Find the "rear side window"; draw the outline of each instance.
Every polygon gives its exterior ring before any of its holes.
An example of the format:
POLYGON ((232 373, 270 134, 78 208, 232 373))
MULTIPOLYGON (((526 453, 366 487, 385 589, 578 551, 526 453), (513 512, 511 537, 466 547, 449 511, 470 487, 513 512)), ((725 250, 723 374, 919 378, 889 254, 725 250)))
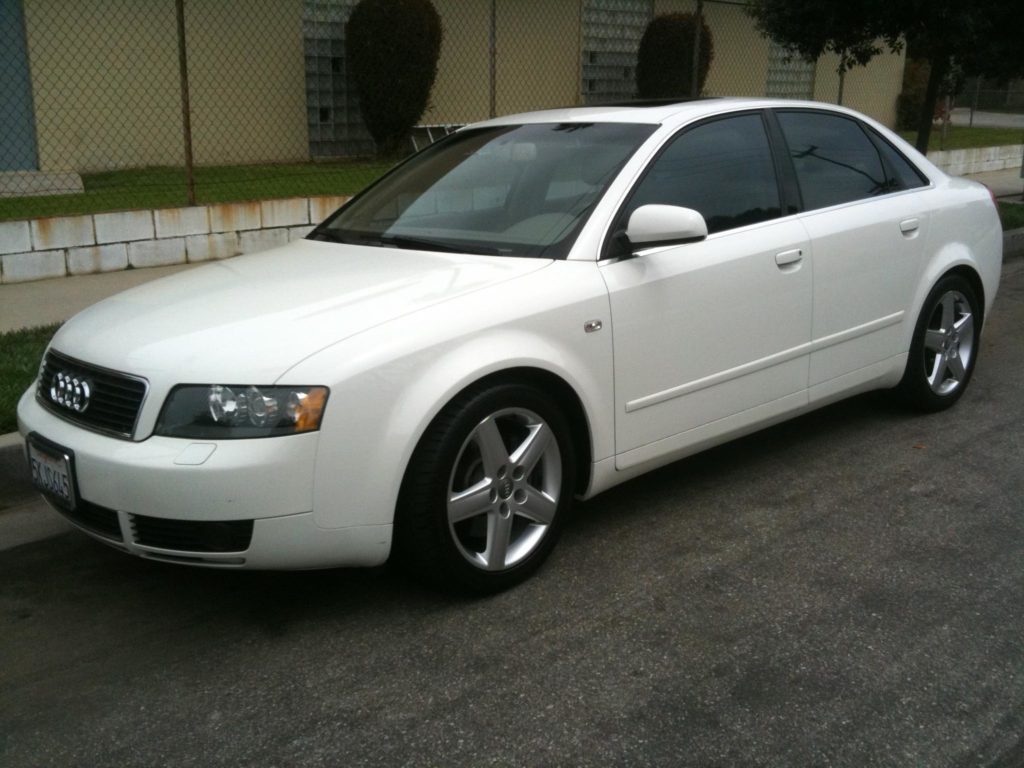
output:
POLYGON ((652 163, 643 179, 639 182, 621 216, 619 226, 624 227, 630 214, 640 206, 648 204, 664 204, 692 208, 704 215, 709 233, 747 225, 780 216, 779 191, 768 141, 762 119, 759 114, 747 114, 712 121, 687 130, 674 139, 652 163))
POLYGON ((910 189, 928 185, 928 181, 916 167, 882 137, 872 130, 876 146, 878 146, 890 173, 890 186, 892 190, 910 189))
POLYGON ((879 195, 891 191, 890 182, 877 149, 856 121, 835 115, 807 112, 781 112, 777 114, 796 172, 806 211, 879 195))

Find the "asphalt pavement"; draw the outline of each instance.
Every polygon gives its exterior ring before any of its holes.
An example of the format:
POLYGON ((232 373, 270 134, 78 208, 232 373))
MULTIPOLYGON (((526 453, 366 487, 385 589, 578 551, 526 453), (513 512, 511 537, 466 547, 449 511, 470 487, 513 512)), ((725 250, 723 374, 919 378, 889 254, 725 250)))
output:
POLYGON ((974 382, 954 410, 929 416, 906 412, 882 393, 859 397, 664 468, 579 506, 550 562, 530 582, 496 597, 466 601, 429 592, 386 569, 261 574, 174 567, 124 556, 70 530, 0 552, 0 766, 522 766, 557 765, 766 766, 1024 766, 1024 416, 1024 343, 1024 259, 1005 263, 1003 285, 985 330, 974 382))

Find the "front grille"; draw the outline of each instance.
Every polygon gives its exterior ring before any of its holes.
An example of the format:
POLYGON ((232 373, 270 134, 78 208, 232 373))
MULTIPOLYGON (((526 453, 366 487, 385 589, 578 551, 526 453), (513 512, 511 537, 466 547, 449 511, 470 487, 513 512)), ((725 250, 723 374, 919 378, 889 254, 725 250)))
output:
POLYGON ((119 541, 123 541, 117 512, 113 510, 80 499, 77 504, 75 510, 71 511, 61 507, 57 507, 62 514, 81 527, 98 534, 119 541))
POLYGON ((141 545, 170 550, 188 552, 242 552, 248 549, 251 542, 254 524, 252 520, 224 521, 190 521, 160 518, 133 514, 130 518, 135 542, 141 545))
POLYGON ((51 350, 47 354, 42 367, 37 389, 37 400, 51 412, 63 418, 94 430, 122 438, 131 438, 147 391, 147 384, 145 380, 78 361, 51 350), (88 402, 79 410, 61 405, 53 399, 52 391, 58 374, 88 381, 88 402))

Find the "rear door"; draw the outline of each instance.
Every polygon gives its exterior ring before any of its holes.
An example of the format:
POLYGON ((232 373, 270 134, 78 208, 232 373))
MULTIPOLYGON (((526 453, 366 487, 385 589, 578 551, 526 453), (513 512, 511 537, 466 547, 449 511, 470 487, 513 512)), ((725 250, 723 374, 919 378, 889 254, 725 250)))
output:
POLYGON ((854 118, 835 113, 797 109, 775 111, 794 167, 805 211, 800 217, 812 244, 814 305, 809 380, 812 401, 878 378, 903 352, 903 323, 914 320, 904 316, 917 284, 929 217, 918 190, 928 183, 911 164, 869 127, 854 118))

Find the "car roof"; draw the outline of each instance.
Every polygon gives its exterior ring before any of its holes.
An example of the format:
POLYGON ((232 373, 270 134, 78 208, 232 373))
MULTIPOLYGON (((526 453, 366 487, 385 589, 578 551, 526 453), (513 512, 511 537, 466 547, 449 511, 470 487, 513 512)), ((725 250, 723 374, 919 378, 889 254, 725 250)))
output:
POLYGON ((568 107, 508 115, 473 124, 472 128, 537 123, 608 122, 650 124, 682 123, 703 117, 741 109, 775 107, 828 109, 834 111, 863 117, 852 111, 832 104, 816 102, 779 99, 727 97, 717 97, 682 101, 642 101, 580 107, 568 107))

